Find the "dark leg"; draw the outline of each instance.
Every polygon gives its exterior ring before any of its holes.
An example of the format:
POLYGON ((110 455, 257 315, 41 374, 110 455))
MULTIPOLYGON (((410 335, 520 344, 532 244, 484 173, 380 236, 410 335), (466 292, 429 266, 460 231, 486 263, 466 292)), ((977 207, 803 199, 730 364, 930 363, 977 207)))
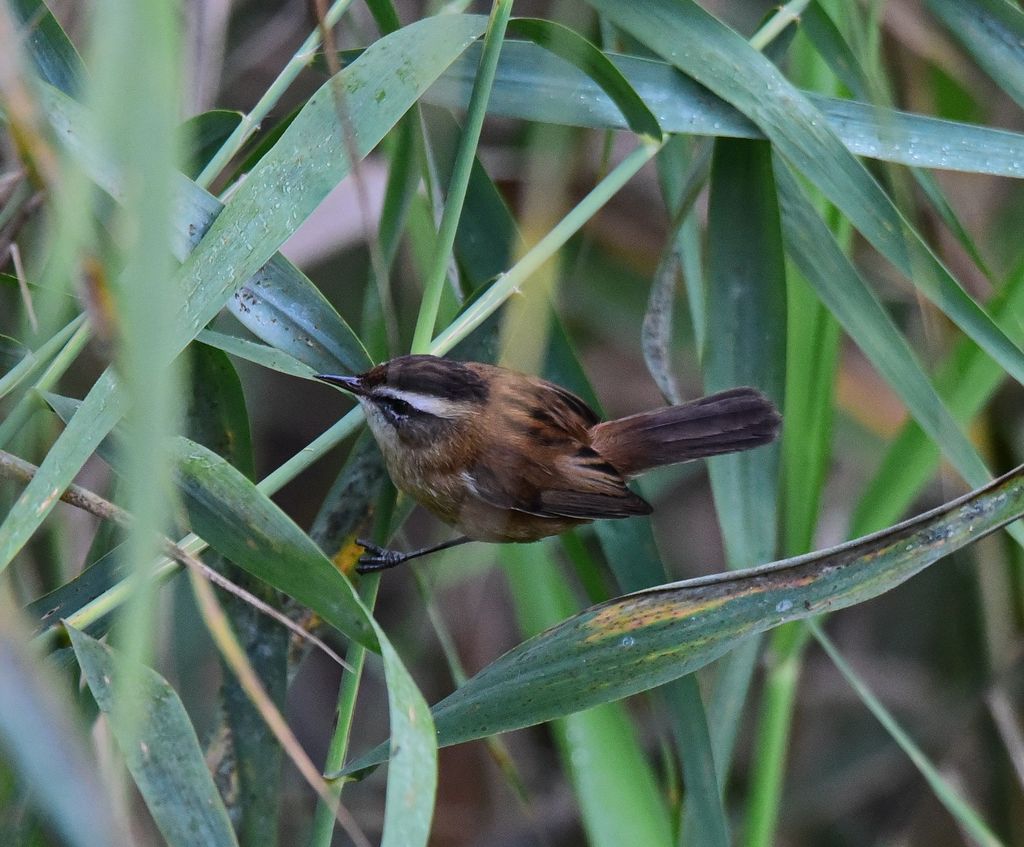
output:
POLYGON ((360 558, 356 568, 358 573, 368 573, 388 569, 401 564, 411 559, 466 543, 473 540, 465 536, 461 536, 429 547, 407 552, 396 551, 381 547, 369 541, 360 539, 356 542, 367 551, 360 558))

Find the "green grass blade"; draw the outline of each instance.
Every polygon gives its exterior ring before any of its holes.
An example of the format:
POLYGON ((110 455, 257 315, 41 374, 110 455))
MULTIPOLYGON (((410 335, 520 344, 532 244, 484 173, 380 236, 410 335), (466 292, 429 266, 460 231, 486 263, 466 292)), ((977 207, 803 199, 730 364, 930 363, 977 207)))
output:
MULTIPOLYGON (((453 744, 545 721, 637 693, 700 668, 749 637, 784 623, 855 605, 890 590, 938 560, 1024 516, 1024 466, 985 487, 886 531, 829 549, 756 568, 675 583, 622 597, 589 609, 509 651, 433 708, 440 745, 453 744)), ((353 773, 384 760, 386 748, 378 748, 349 767, 353 773)))
POLYGON ((905 752, 927 781, 936 797, 974 842, 985 847, 999 847, 1003 844, 980 817, 947 781, 896 721, 867 685, 846 661, 815 620, 808 620, 809 628, 835 665, 854 689, 860 699, 885 728, 888 733, 905 752))
MULTIPOLYGON (((702 358, 705 388, 709 393, 747 384, 761 389, 781 410, 785 384, 786 322, 786 281, 781 228, 772 167, 772 151, 766 143, 741 140, 718 140, 712 167, 709 216, 705 351, 702 358)), ((729 566, 735 568, 773 559, 776 549, 777 499, 779 448, 775 445, 733 455, 714 457, 707 462, 729 566)))
POLYGON ((973 301, 908 223, 863 165, 846 149, 838 135, 831 130, 821 112, 791 84, 771 62, 747 44, 745 40, 690 0, 648 0, 625 7, 611 0, 589 0, 596 9, 747 115, 768 137, 778 154, 806 177, 851 220, 854 226, 956 324, 1016 378, 1024 383, 1024 353, 1001 332, 984 310, 973 301))
POLYGON ((197 337, 198 341, 237 357, 277 372, 301 378, 311 379, 315 374, 324 372, 300 361, 281 350, 240 337, 212 330, 202 330, 197 337))
MULTIPOLYGON (((804 92, 804 96, 820 111, 822 118, 852 154, 906 165, 1017 177, 1024 175, 1024 134, 887 109, 865 102, 845 100, 804 92)), ((489 106, 490 114, 539 122, 607 129, 629 129, 618 107, 592 79, 571 64, 549 54, 531 43, 509 39, 504 45, 489 106)), ((761 139, 766 134, 731 105, 683 75, 667 62, 615 54, 606 54, 653 113, 664 131, 696 135, 761 139)), ((464 109, 480 50, 474 44, 446 71, 424 97, 424 101, 451 109, 464 109)))
MULTIPOLYGON (((801 17, 802 30, 816 50, 821 60, 826 63, 838 80, 850 90, 855 98, 868 103, 872 101, 870 84, 859 62, 837 26, 819 0, 814 0, 804 11, 801 17)), ((810 62, 802 62, 800 67, 810 67, 810 62)))
POLYGON ((685 793, 684 798, 681 844, 727 847, 730 843, 728 824, 721 789, 725 779, 723 759, 716 756, 699 681, 696 673, 690 673, 664 686, 672 711, 672 726, 682 761, 685 793))
MULTIPOLYGON (((343 467, 314 520, 310 535, 332 561, 339 561, 339 555, 348 549, 357 533, 372 537, 372 529, 366 526, 375 504, 379 503, 387 477, 381 454, 371 433, 365 429, 353 446, 343 467)), ((343 766, 348 751, 357 695, 360 689, 367 651, 361 645, 352 644, 345 658, 352 670, 342 678, 338 693, 336 722, 322 769, 328 773, 343 766)), ((309 838, 309 847, 330 847, 336 823, 333 811, 320 799, 317 804, 309 838)), ((359 587, 360 598, 372 610, 380 580, 361 580, 359 587)), ((344 783, 339 781, 327 785, 334 797, 340 797, 344 783)), ((379 509, 375 520, 379 526, 382 522, 379 509)), ((374 540, 385 541, 382 536, 374 540)))
POLYGON ((437 784, 437 744, 433 719, 428 705, 381 628, 374 623, 382 655, 387 686, 391 735, 391 756, 386 794, 385 816, 381 847, 425 847, 429 838, 437 784))
POLYGON ((47 341, 40 345, 36 351, 27 351, 19 362, 0 377, 0 399, 14 390, 24 381, 30 378, 40 369, 48 365, 50 361, 64 346, 72 336, 85 322, 85 315, 79 315, 47 341))
POLYGON ((125 660, 108 647, 85 634, 69 627, 68 631, 80 666, 95 700, 107 719, 130 772, 154 820, 170 847, 201 844, 211 847, 237 847, 237 841, 226 811, 208 770, 193 727, 177 695, 168 683, 152 669, 141 665, 126 667, 125 660), (138 706, 131 719, 125 720, 124 704, 120 699, 130 690, 138 706), (132 688, 126 690, 123 679, 129 672, 132 688))
MULTIPOLYGON (((765 142, 723 139, 717 140, 712 165, 708 233, 705 351, 702 358, 705 388, 709 392, 742 385, 754 385, 783 408, 786 343, 786 281, 778 207, 772 170, 772 151, 765 142)), ((737 568, 775 559, 777 548, 779 448, 776 444, 733 455, 714 457, 708 461, 713 495, 729 567, 737 568)), ((716 764, 722 783, 728 773, 732 750, 757 655, 757 645, 748 642, 743 649, 728 657, 713 692, 709 710, 712 737, 718 740, 716 764)))
POLYGON ((1018 6, 1005 0, 926 0, 925 4, 945 25, 953 36, 960 41, 975 60, 1018 105, 1024 106, 1024 14, 1018 6))
POLYGON ((0 619, 0 743, 6 764, 15 770, 32 794, 34 806, 44 815, 64 843, 77 847, 107 847, 122 842, 126 834, 118 832, 108 798, 95 775, 96 764, 87 747, 82 732, 68 706, 68 690, 60 688, 24 644, 24 634, 15 625, 16 616, 6 604, 0 619))

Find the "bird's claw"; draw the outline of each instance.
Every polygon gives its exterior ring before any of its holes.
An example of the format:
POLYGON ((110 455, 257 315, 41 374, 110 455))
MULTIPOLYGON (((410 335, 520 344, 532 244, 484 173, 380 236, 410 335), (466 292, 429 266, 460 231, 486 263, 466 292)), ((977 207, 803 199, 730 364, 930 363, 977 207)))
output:
POLYGON ((356 566, 356 571, 361 574, 379 571, 394 567, 405 561, 407 557, 405 553, 383 547, 364 539, 357 539, 357 544, 364 548, 364 553, 359 559, 356 566))

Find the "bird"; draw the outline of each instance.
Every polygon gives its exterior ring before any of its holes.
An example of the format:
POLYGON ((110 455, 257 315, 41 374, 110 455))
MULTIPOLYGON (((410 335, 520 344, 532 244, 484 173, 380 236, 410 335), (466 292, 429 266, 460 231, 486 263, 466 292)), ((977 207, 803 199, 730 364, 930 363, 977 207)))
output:
POLYGON ((390 568, 415 558, 470 541, 528 543, 601 519, 622 519, 652 513, 651 505, 628 487, 628 481, 652 468, 766 445, 777 437, 782 419, 774 404, 754 387, 732 388, 691 401, 604 422, 581 398, 558 384, 496 365, 416 354, 396 357, 358 375, 316 374, 316 378, 347 391, 359 401, 394 485, 458 531, 459 535, 442 543, 412 551, 391 550, 362 539, 356 542, 365 549, 356 569, 362 573, 390 568))

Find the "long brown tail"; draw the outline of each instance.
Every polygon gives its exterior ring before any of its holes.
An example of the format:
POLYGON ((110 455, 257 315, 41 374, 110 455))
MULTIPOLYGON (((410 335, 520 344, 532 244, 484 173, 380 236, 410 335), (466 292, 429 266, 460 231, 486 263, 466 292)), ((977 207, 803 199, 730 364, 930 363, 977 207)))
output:
POLYGON ((709 456, 749 449, 771 442, 778 434, 781 416, 771 401, 754 388, 744 387, 724 391, 683 404, 654 410, 599 424, 592 429, 592 446, 623 475, 632 476, 652 468, 709 456))

